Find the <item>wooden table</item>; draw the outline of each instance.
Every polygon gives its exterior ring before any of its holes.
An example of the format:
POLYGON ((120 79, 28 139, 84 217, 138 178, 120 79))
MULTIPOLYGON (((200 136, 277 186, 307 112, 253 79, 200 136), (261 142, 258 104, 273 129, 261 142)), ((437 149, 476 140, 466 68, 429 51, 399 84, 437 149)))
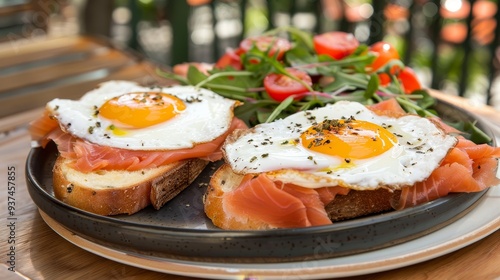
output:
MULTIPOLYGON (((76 98, 102 81, 113 79, 135 80, 145 84, 156 82, 154 72, 155 66, 139 57, 117 49, 105 41, 79 37, 68 38, 38 42, 10 43, 0 48, 0 109, 0 180, 2 187, 0 196, 2 217, 0 255, 2 265, 0 272, 0 279, 161 279, 190 279, 180 276, 163 274, 118 263, 90 253, 68 242, 52 230, 42 219, 27 191, 24 170, 25 161, 30 148, 30 139, 26 130, 27 123, 39 115, 43 104, 54 97, 76 98), (9 168, 15 168, 15 178, 11 178, 15 184, 15 234, 15 273, 8 270, 9 237, 7 200, 8 202, 7 177, 9 168)), ((462 249, 435 259, 407 267, 375 274, 349 278, 356 279, 492 279, 500 277, 500 230, 487 237, 462 249)), ((439 97, 471 110, 496 124, 500 130, 500 114, 489 107, 472 107, 464 100, 435 93, 439 97)))

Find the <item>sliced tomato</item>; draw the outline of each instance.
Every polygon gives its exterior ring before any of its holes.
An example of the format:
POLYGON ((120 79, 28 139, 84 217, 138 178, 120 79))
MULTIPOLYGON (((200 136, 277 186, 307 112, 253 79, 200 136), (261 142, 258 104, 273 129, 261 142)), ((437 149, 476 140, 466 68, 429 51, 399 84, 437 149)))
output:
POLYGON ((227 49, 225 53, 221 56, 217 62, 215 63, 214 68, 219 69, 223 69, 229 66, 237 70, 241 70, 244 68, 243 67, 240 56, 243 52, 241 49, 227 49))
POLYGON ((316 49, 317 54, 321 54, 328 55, 333 58, 338 60, 343 58, 353 53, 360 44, 353 34, 339 31, 334 31, 321 34, 314 36, 313 40, 315 51, 316 49))
MULTIPOLYGON (((268 75, 264 78, 264 87, 267 92, 271 98, 275 100, 280 102, 286 99, 287 97, 297 95, 296 100, 300 99, 300 95, 309 91, 307 87, 303 84, 287 76, 282 74, 273 73, 268 75)), ((292 68, 288 68, 287 71, 292 75, 304 82, 306 84, 310 86, 312 85, 312 81, 310 76, 305 72, 292 68)))
POLYGON ((374 43, 374 44, 370 46, 370 52, 374 53, 377 57, 373 62, 371 66, 371 69, 373 72, 384 66, 386 63, 393 59, 400 59, 399 53, 395 47, 389 43, 384 42, 380 42, 374 43))
POLYGON ((416 74, 413 69, 409 67, 405 67, 404 69, 399 72, 398 77, 403 87, 405 93, 410 95, 413 91, 418 90, 422 88, 421 84, 416 74))
POLYGON ((270 36, 260 36, 258 37, 253 37, 245 39, 240 43, 240 49, 244 52, 248 52, 254 45, 260 50, 265 52, 269 51, 268 55, 271 57, 275 55, 279 61, 283 56, 285 52, 291 49, 291 43, 287 40, 283 38, 270 36))

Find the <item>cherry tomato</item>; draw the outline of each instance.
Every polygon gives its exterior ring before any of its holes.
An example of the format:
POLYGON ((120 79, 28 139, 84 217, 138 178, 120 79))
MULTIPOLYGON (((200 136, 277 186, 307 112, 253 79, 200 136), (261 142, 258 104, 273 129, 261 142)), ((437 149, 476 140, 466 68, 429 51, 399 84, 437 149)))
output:
POLYGON ((405 93, 410 95, 413 91, 418 90, 422 88, 421 84, 414 70, 409 67, 405 67, 404 69, 399 72, 398 77, 403 87, 405 93))
POLYGON ((337 31, 329 32, 314 36, 313 40, 315 51, 316 49, 317 54, 323 54, 328 55, 333 58, 338 60, 343 58, 351 54, 356 50, 360 43, 354 36, 354 34, 337 31))
POLYGON ((377 70, 383 66, 389 61, 393 59, 400 59, 399 53, 398 52, 396 48, 390 44, 385 42, 378 42, 369 47, 371 52, 376 54, 378 56, 377 57, 373 62, 371 66, 373 72, 377 70))
POLYGON ((241 49, 235 49, 237 50, 229 49, 219 58, 219 60, 215 63, 214 68, 218 69, 222 69, 227 67, 230 66, 237 70, 241 70, 244 68, 243 67, 240 56, 243 52, 241 49))
MULTIPOLYGON (((303 93, 308 92, 308 88, 301 83, 287 76, 282 74, 273 73, 268 75, 264 79, 264 87, 267 92, 271 98, 275 100, 280 102, 284 100, 288 97, 294 95, 299 95, 303 93)), ((303 81, 305 83, 310 86, 312 85, 312 81, 310 76, 305 72, 292 68, 288 68, 287 71, 292 75, 303 81)), ((297 100, 301 98, 298 96, 297 100)))
POLYGON ((264 51, 269 51, 268 55, 271 57, 277 53, 277 59, 280 60, 283 56, 285 52, 291 49, 291 43, 287 40, 283 38, 270 36, 261 36, 259 37, 255 37, 244 39, 240 44, 240 49, 244 52, 248 51, 255 45, 259 50, 264 51))

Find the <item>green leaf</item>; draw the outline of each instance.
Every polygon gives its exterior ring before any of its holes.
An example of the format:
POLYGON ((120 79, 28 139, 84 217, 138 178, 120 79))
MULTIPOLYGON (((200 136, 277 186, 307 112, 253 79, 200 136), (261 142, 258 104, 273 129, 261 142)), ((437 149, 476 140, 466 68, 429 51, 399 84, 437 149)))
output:
POLYGON ((426 90, 416 90, 418 91, 414 91, 409 97, 417 95, 421 95, 423 97, 416 101, 418 105, 424 109, 432 108, 436 103, 436 102, 435 98, 430 95, 426 90))
POLYGON ((313 66, 318 63, 318 57, 312 54, 303 48, 293 48, 285 54, 285 60, 290 66, 294 67, 298 67, 302 70, 306 72, 310 75, 317 75, 318 73, 317 67, 313 66), (311 67, 304 67, 304 65, 314 65, 311 67))
MULTIPOLYGON (((243 103, 243 105, 236 107, 234 111, 235 112, 235 116, 245 121, 248 126, 251 127, 261 122, 257 122, 257 112, 263 108, 272 108, 278 104, 275 100, 256 100, 254 101, 250 101, 243 103)), ((272 109, 268 109, 269 112, 272 109)), ((263 122, 266 120, 262 121, 263 122)))
POLYGON ((275 109, 269 116, 265 121, 266 123, 274 121, 281 113, 284 110, 293 103, 294 100, 292 96, 288 97, 279 104, 275 109))
POLYGON ((367 99, 371 99, 379 89, 379 79, 377 75, 375 74, 374 74, 370 76, 367 87, 365 91, 364 98, 367 99))
POLYGON ((470 140, 477 144, 481 144, 490 143, 492 139, 485 133, 477 127, 476 127, 475 123, 467 122, 464 127, 466 132, 470 133, 470 140))
POLYGON ((290 26, 287 30, 290 34, 291 39, 295 42, 296 46, 300 48, 305 47, 311 52, 314 51, 313 38, 312 34, 304 31, 297 28, 291 27, 290 26))
POLYGON ((238 100, 244 101, 249 98, 258 98, 258 92, 255 92, 254 89, 260 87, 262 83, 261 81, 254 78, 252 72, 244 71, 220 70, 214 70, 210 71, 211 76, 206 76, 194 67, 188 69, 188 81, 198 87, 205 87, 225 97, 238 100))
POLYGON ((196 85, 201 82, 207 79, 209 77, 203 73, 195 67, 191 65, 188 67, 187 80, 191 85, 196 85))
POLYGON ((459 130, 460 131, 464 132, 463 136, 468 139, 477 144, 491 144, 492 139, 485 133, 476 126, 476 122, 457 122, 453 123, 451 122, 447 122, 447 124, 459 130))
MULTIPOLYGON (((426 109, 422 107, 416 102, 412 100, 409 99, 410 95, 401 95, 403 96, 396 97, 396 99, 405 111, 409 113, 416 114, 417 114, 423 117, 436 117, 437 115, 436 111, 431 109, 426 109)), ((425 99, 425 96, 424 98, 421 99, 425 99)))
POLYGON ((366 89, 368 85, 369 77, 368 75, 360 73, 351 74, 347 74, 343 72, 337 71, 339 72, 331 73, 331 76, 333 76, 334 80, 333 82, 323 87, 323 91, 328 92, 335 92, 342 88, 351 88, 366 89))

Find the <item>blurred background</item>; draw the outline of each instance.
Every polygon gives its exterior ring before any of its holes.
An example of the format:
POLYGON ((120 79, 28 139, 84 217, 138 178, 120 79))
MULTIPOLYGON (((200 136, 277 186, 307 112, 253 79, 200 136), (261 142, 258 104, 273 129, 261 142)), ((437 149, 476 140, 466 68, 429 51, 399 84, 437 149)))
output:
POLYGON ((464 96, 470 99, 472 103, 489 104, 500 110, 499 51, 498 47, 499 31, 497 24, 500 18, 497 1, 485 0, 388 0, 384 1, 354 0, 145 0, 0 0, 0 42, 14 46, 48 38, 86 34, 108 38, 119 47, 130 49, 159 64, 170 66, 183 62, 194 61, 211 63, 228 48, 236 47, 242 38, 259 34, 276 26, 291 25, 315 33, 336 30, 351 32, 363 43, 370 44, 383 40, 391 43, 398 48, 403 62, 415 69, 423 84, 428 87, 440 90, 448 94, 464 96))

